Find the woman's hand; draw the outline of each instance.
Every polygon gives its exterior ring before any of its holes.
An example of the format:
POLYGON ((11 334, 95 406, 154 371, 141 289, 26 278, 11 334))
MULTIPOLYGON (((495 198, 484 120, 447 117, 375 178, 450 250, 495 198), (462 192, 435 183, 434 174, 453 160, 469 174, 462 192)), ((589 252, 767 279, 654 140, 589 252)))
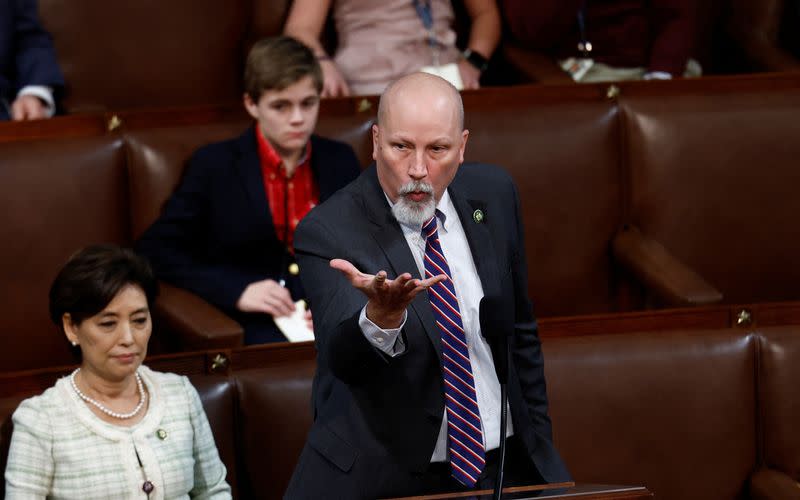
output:
POLYGON ((472 90, 480 88, 480 84, 479 82, 481 74, 479 70, 465 59, 461 59, 457 64, 462 81, 463 89, 468 90, 472 90))
POLYGON ((323 83, 322 97, 341 97, 350 95, 350 90, 344 77, 334 62, 329 59, 323 59, 319 61, 322 69, 324 82, 323 83))

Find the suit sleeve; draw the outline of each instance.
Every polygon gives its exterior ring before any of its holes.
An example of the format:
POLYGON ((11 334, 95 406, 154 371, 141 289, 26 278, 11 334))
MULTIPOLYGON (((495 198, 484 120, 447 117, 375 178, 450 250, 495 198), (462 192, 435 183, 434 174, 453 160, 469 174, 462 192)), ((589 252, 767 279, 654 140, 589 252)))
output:
POLYGON ((512 183, 515 218, 515 244, 516 252, 512 257, 512 274, 515 302, 515 330, 511 350, 511 356, 519 378, 522 394, 527 406, 529 414, 538 432, 544 433, 546 438, 552 440, 552 428, 549 416, 544 369, 544 363, 538 329, 531 302, 529 298, 527 278, 528 274, 524 241, 524 234, 518 193, 516 187, 512 183))
POLYGON ((16 90, 28 85, 40 85, 52 87, 57 90, 64 85, 63 77, 59 68, 51 37, 43 28, 39 20, 37 9, 37 2, 33 0, 13 0, 15 4, 14 25, 15 34, 14 38, 16 47, 15 64, 17 77, 15 84, 16 90))
POLYGON ((206 300, 224 309, 233 310, 241 294, 249 284, 269 277, 233 263, 210 263, 204 256, 208 239, 205 234, 209 226, 211 205, 210 194, 214 180, 211 173, 218 158, 198 153, 193 156, 178 188, 167 202, 161 215, 137 242, 136 249, 150 260, 159 278, 197 294, 206 300))
POLYGON ((390 364, 391 358, 381 353, 369 343, 359 325, 359 315, 367 300, 366 296, 352 286, 338 271, 331 268, 328 262, 335 258, 348 258, 346 248, 331 230, 316 219, 308 217, 301 222, 296 233, 295 244, 296 256, 302 270, 301 276, 304 288, 308 294, 314 317, 316 344, 320 359, 329 365, 334 375, 349 384, 360 385, 367 374, 373 379, 390 364))

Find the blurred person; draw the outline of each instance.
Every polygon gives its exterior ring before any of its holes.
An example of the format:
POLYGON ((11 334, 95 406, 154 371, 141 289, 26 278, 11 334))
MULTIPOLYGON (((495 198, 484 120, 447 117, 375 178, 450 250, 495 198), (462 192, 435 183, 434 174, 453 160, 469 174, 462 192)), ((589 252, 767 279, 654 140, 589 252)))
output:
POLYGON ((727 20, 727 30, 742 52, 746 63, 744 68, 738 69, 775 72, 796 71, 800 70, 800 0, 731 0, 727 20))
POLYGON ((698 6, 691 0, 502 0, 503 14, 514 40, 524 47, 546 55, 576 82, 590 82, 648 79, 668 79, 680 76, 700 76, 703 70, 694 58, 697 39, 698 6))
POLYGON ((56 110, 55 94, 63 88, 64 83, 50 36, 39 23, 37 0, 0 0, 0 120, 12 119, 17 121, 47 118, 53 116, 56 110))
MULTIPOLYGON (((256 42, 246 60, 244 106, 256 123, 239 137, 205 146, 194 153, 179 186, 166 203, 160 216, 143 234, 136 245, 136 250, 148 257, 160 279, 190 291, 220 308, 243 326, 246 344, 287 341, 272 318, 292 315, 296 309, 296 302, 304 298, 292 249, 294 231, 298 223, 312 208, 357 177, 361 167, 350 145, 313 135, 318 116, 323 73, 309 48, 289 37, 275 37, 256 42)), ((310 324, 310 312, 305 319, 310 324)))
POLYGON ((230 499, 231 493, 211 430, 197 393, 186 377, 153 371, 143 365, 152 329, 150 309, 157 292, 157 283, 147 262, 130 250, 111 245, 97 245, 85 248, 73 255, 59 272, 50 289, 50 316, 72 345, 81 351, 81 363, 77 369, 40 395, 23 401, 13 415, 13 431, 5 474, 7 499, 28 498, 199 498, 230 499))
POLYGON ((453 29, 454 15, 451 0, 294 0, 283 33, 297 38, 313 49, 322 66, 324 77, 323 97, 346 96, 352 94, 380 94, 391 81, 424 68, 462 83, 459 88, 476 89, 500 38, 500 15, 494 0, 463 0, 471 21, 470 33, 467 47, 462 53, 455 45, 456 35, 453 29), (335 56, 328 55, 319 40, 328 14, 332 8, 337 34, 337 47, 335 56))

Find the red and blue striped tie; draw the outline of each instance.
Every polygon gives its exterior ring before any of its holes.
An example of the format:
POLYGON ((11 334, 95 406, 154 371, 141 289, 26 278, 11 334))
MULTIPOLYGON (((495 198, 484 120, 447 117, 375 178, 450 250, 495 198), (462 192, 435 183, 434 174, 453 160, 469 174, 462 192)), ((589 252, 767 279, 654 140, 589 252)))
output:
POLYGON ((442 355, 442 365, 444 377, 445 401, 448 424, 448 435, 451 475, 458 481, 468 487, 473 487, 485 466, 485 455, 480 417, 470 359, 455 289, 453 284, 450 270, 441 247, 437 229, 435 214, 421 229, 426 241, 424 263, 426 278, 444 274, 448 278, 428 288, 428 294, 434 317, 441 333, 442 355))

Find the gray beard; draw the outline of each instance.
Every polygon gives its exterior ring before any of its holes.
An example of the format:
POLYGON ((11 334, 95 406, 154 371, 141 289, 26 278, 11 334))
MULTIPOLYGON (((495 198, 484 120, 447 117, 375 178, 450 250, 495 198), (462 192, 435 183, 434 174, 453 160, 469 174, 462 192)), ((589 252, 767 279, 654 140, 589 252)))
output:
POLYGON ((414 202, 402 196, 392 208, 392 212, 395 218, 402 224, 414 227, 418 226, 421 227, 435 214, 435 201, 432 197, 426 201, 420 203, 414 202))
POLYGON ((420 227, 434 215, 436 206, 432 186, 426 183, 412 181, 408 183, 400 188, 398 201, 392 207, 392 212, 395 218, 402 224, 413 227, 417 226, 420 227), (416 202, 411 200, 406 197, 407 194, 414 191, 422 191, 427 192, 431 195, 428 199, 422 202, 416 202))

